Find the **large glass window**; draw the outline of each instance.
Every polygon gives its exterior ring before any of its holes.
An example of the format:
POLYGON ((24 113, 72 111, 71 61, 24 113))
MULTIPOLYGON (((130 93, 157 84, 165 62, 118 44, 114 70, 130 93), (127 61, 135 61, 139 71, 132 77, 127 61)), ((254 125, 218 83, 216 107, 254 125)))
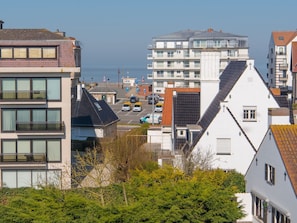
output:
POLYGON ((2 90, 2 95, 3 99, 14 99, 16 94, 16 92, 15 79, 9 78, 2 80, 2 86, 1 84, 2 90))
POLYGON ((5 131, 15 131, 16 129, 16 111, 14 110, 3 110, 2 113, 2 130, 5 131))
POLYGON ((49 58, 53 59, 56 58, 56 48, 54 47, 48 47, 46 48, 42 48, 43 56, 43 58, 49 58))
POLYGON ((60 92, 61 91, 60 88, 60 78, 52 78, 47 80, 47 96, 48 100, 59 100, 61 99, 60 92))
POLYGON ((2 80, 1 78, 2 99, 40 99, 57 100, 61 100, 61 82, 60 78, 3 78, 2 80))
POLYGON ((17 109, 19 110, 11 109, 2 109, 2 131, 14 131, 19 130, 17 131, 23 130, 21 131, 28 130, 61 130, 61 109, 17 109))
POLYGON ((30 79, 17 79, 17 98, 20 99, 30 99, 30 79))
POLYGON ((32 79, 32 87, 33 95, 33 99, 45 99, 46 97, 45 93, 46 91, 46 80, 44 79, 32 79))
POLYGON ((47 148, 47 153, 48 161, 60 161, 61 159, 61 151, 60 146, 61 148, 60 140, 50 140, 47 142, 48 150, 47 148))
POLYGON ((2 157, 1 161, 6 162, 39 162, 43 161, 52 162, 61 162, 61 139, 33 139, 31 140, 3 140, 2 145, 2 152, 1 150, 2 157))
POLYGON ((2 187, 15 188, 28 187, 32 187, 39 188, 40 186, 51 185, 58 187, 62 186, 61 185, 61 170, 33 170, 27 169, 29 170, 2 170, 2 187))

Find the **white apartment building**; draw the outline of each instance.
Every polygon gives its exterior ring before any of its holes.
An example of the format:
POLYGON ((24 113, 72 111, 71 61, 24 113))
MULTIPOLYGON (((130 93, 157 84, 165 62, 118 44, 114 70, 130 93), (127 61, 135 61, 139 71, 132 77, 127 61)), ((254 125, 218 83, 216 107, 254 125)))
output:
POLYGON ((0 20, 0 119, 1 123, 0 130, 0 186, 12 188, 29 187, 37 187, 41 185, 55 185, 63 189, 71 187, 71 86, 76 85, 80 76, 80 62, 81 52, 79 44, 74 38, 66 37, 64 32, 51 32, 45 29, 4 29, 0 20))
POLYGON ((200 81, 202 73, 210 71, 218 74, 223 71, 230 61, 239 60, 244 60, 249 58, 248 49, 248 37, 236 35, 219 31, 214 31, 212 28, 204 31, 185 30, 165 35, 154 37, 152 43, 148 48, 151 52, 146 58, 152 62, 146 67, 152 72, 146 77, 152 81, 154 93, 163 94, 165 93, 165 88, 174 87, 184 87, 195 88, 200 87, 200 81), (219 66, 215 67, 210 66, 208 55, 210 54, 216 53, 219 66), (209 65, 204 66, 204 62, 209 65))
POLYGON ((292 43, 297 41, 297 31, 274 31, 271 35, 268 52, 267 59, 268 59, 267 64, 267 70, 268 86, 270 87, 279 88, 284 91, 292 90, 292 43))

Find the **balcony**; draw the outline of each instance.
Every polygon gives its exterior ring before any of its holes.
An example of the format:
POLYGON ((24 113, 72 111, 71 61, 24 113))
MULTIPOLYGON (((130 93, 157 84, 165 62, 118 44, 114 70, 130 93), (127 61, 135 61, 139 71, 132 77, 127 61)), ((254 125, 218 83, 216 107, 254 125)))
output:
POLYGON ((288 64, 286 63, 282 63, 284 64, 279 64, 279 70, 288 70, 288 64))
POLYGON ((64 132, 64 127, 65 129, 64 122, 16 122, 16 131, 19 132, 40 132, 38 131, 45 132, 43 131, 50 132, 64 132))
POLYGON ((3 154, 0 154, 0 162, 3 163, 20 163, 18 162, 25 163, 23 162, 30 163, 46 163, 46 154, 44 153, 7 153, 3 154))
POLYGON ((147 57, 148 60, 152 60, 153 59, 152 54, 148 54, 147 57))
POLYGON ((153 68, 152 64, 147 64, 147 69, 152 69, 153 68))
POLYGON ((18 103, 30 102, 45 103, 46 101, 46 91, 42 90, 37 90, 39 91, 1 91, 0 94, 0 99, 1 103, 2 103, 9 102, 7 103, 14 102, 20 102, 18 103))

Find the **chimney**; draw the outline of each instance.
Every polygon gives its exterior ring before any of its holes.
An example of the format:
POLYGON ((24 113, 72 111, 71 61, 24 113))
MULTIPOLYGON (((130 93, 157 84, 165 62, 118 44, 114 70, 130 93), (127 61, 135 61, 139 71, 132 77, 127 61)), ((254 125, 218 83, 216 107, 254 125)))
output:
POLYGON ((4 21, 0 20, 0 29, 3 29, 3 25, 4 21))

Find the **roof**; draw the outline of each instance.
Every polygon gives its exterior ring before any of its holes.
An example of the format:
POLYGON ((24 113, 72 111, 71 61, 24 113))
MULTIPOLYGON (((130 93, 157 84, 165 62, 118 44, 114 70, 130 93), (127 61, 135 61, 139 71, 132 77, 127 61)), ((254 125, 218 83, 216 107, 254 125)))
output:
POLYGON ((86 89, 82 88, 81 91, 81 99, 77 101, 77 87, 73 87, 71 90, 72 95, 71 104, 71 120, 72 126, 91 127, 104 127, 112 124, 120 120, 107 103, 103 100, 97 101, 86 89))
POLYGON ((221 31, 216 31, 210 28, 211 29, 201 31, 197 30, 193 30, 189 29, 176 32, 164 35, 162 35, 152 38, 155 40, 181 40, 198 39, 196 38, 201 39, 226 38, 246 38, 247 40, 247 36, 243 36, 227 33, 225 33, 221 31))
POLYGON ((281 46, 285 46, 289 44, 297 35, 297 31, 273 31, 272 33, 272 37, 275 45, 281 46))
POLYGON ((173 91, 180 92, 200 92, 200 88, 166 88, 165 91, 163 108, 162 117, 162 123, 160 124, 167 126, 171 126, 172 122, 172 118, 173 100, 173 91))
POLYGON ((293 72, 297 73, 297 42, 293 42, 292 45, 292 72, 293 72))
POLYGON ((174 125, 179 126, 185 126, 188 124, 196 124, 200 117, 200 92, 177 92, 173 97, 173 103, 174 125))
POLYGON ((53 32, 50 31, 46 29, 0 29, 0 40, 57 40, 70 39, 67 37, 65 37, 60 34, 53 32))
POLYGON ((282 160, 285 166, 288 176, 289 177, 296 195, 297 195, 297 170, 296 172, 297 166, 297 125, 271 125, 271 127, 270 128, 274 138, 282 160))
POLYGON ((89 91, 91 94, 96 93, 111 93, 116 94, 117 92, 117 91, 108 87, 104 87, 96 86, 90 89, 89 90, 89 91))
POLYGON ((213 100, 198 123, 202 128, 204 132, 205 129, 206 130, 220 109, 220 102, 224 100, 231 90, 244 71, 247 65, 246 66, 246 61, 231 61, 221 75, 220 78, 219 92, 218 93, 213 100))

